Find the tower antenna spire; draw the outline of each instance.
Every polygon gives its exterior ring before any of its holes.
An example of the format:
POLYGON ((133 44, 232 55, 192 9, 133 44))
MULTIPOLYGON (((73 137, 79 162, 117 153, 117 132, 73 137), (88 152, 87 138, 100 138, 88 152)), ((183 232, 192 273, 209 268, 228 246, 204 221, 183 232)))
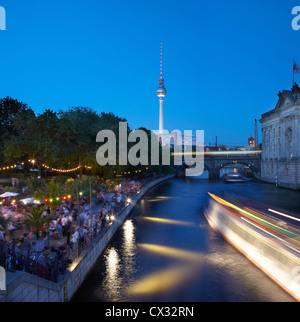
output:
POLYGON ((159 86, 157 90, 156 89, 156 93, 159 98, 160 107, 159 116, 159 133, 162 134, 164 130, 163 108, 163 101, 166 94, 167 93, 165 88, 164 85, 164 80, 162 77, 162 41, 161 39, 160 58, 160 71, 159 86))
POLYGON ((162 80, 162 58, 163 54, 162 49, 162 39, 161 42, 161 46, 160 61, 160 77, 162 80))

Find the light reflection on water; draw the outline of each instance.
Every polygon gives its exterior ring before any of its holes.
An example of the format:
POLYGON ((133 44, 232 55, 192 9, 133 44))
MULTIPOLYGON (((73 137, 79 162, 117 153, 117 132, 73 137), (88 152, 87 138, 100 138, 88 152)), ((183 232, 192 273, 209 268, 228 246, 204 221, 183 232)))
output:
POLYGON ((159 294, 168 290, 171 290, 176 287, 180 286, 192 277, 192 274, 195 273, 198 268, 196 264, 191 265, 182 265, 174 266, 155 272, 144 277, 138 280, 131 284, 128 290, 128 293, 142 296, 150 294, 151 295, 159 294))
POLYGON ((104 278, 103 282, 106 286, 105 291, 105 297, 107 297, 107 301, 116 301, 120 300, 120 296, 119 296, 121 288, 122 283, 122 279, 119 274, 120 270, 120 259, 118 253, 116 249, 112 247, 113 248, 109 248, 107 252, 104 256, 104 260, 106 268, 106 275, 104 278))
POLYGON ((122 227, 122 241, 121 248, 118 250, 114 247, 109 247, 104 256, 104 261, 105 273, 103 274, 104 278, 102 283, 99 288, 100 292, 97 292, 100 296, 105 298, 105 301, 122 301, 126 300, 123 293, 126 293, 124 289, 124 281, 127 283, 132 283, 136 271, 135 262, 135 258, 137 246, 135 240, 135 228, 131 219, 127 219, 122 227), (119 256, 118 252, 121 254, 119 256))
POLYGON ((143 199, 134 213, 127 219, 117 235, 98 262, 91 274, 74 298, 74 301, 167 301, 174 302, 197 301, 293 301, 293 299, 209 227, 202 210, 208 202, 207 191, 216 193, 226 191, 237 193, 243 191, 247 196, 269 203, 276 202, 279 207, 285 206, 291 210, 300 211, 298 201, 299 193, 276 188, 272 185, 250 182, 240 184, 228 185, 221 180, 214 182, 206 180, 172 180, 153 189, 143 199), (151 218, 157 218, 159 220, 145 220, 144 217, 151 218))
POLYGON ((136 229, 133 223, 132 219, 127 219, 124 224, 122 229, 123 235, 123 241, 121 249, 122 249, 122 262, 124 267, 126 267, 123 274, 124 274, 124 278, 127 282, 131 283, 136 272, 135 258, 137 250, 137 245, 135 239, 135 229, 136 229))

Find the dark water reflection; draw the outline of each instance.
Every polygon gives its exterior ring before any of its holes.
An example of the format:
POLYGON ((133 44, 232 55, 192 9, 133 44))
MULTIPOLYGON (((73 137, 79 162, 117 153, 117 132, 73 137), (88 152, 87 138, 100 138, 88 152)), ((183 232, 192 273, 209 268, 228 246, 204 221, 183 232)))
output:
POLYGON ((78 301, 106 301, 110 302, 131 301, 169 301, 173 302, 202 301, 293 301, 293 299, 209 227, 203 215, 203 208, 207 205, 208 199, 207 192, 232 192, 245 195, 251 198, 276 206, 300 213, 299 192, 291 191, 277 188, 273 185, 251 182, 228 185, 221 181, 212 182, 207 180, 189 179, 173 179, 151 190, 128 219, 105 252, 73 300, 78 301))

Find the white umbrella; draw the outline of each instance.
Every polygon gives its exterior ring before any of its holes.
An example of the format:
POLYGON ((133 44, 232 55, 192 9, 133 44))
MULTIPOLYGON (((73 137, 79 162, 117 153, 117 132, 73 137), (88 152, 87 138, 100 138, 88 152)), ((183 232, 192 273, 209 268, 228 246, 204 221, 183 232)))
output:
POLYGON ((19 200, 25 204, 28 204, 33 203, 34 199, 35 198, 27 198, 25 199, 24 199, 19 200))
POLYGON ((5 198, 9 197, 13 197, 19 195, 19 193, 7 192, 3 193, 5 194, 0 195, 0 197, 5 198))

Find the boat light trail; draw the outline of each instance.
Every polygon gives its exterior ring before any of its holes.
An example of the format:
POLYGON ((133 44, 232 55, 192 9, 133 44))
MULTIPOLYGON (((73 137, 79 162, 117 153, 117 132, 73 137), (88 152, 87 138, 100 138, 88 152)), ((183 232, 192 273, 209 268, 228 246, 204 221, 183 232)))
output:
POLYGON ((280 240, 285 243, 287 242, 283 239, 275 235, 260 227, 252 223, 246 219, 242 217, 241 218, 241 219, 252 225, 257 228, 266 233, 280 240))
POLYGON ((271 244, 268 242, 267 242, 261 238, 244 227, 240 224, 237 224, 239 227, 246 231, 254 237, 261 241, 263 243, 267 245, 278 252, 282 254, 293 261, 297 264, 300 265, 300 262, 287 254, 287 253, 282 251, 275 247, 271 244))
POLYGON ((300 223, 300 219, 298 218, 287 215, 280 212, 272 209, 268 209, 268 211, 278 214, 287 218, 292 219, 296 221, 299 221, 300 223))
POLYGON ((234 209, 238 211, 248 217, 254 218, 254 220, 260 221, 264 223, 269 226, 271 226, 278 230, 288 232, 287 230, 280 227, 274 224, 269 221, 263 219, 241 208, 234 205, 235 204, 230 203, 219 197, 213 194, 209 193, 208 193, 211 197, 219 203, 234 209))
MULTIPOLYGON (((292 276, 291 269, 296 267, 300 267, 299 255, 300 251, 293 243, 298 242, 297 235, 292 241, 289 236, 286 236, 288 231, 256 216, 245 210, 238 207, 215 195, 208 193, 212 198, 210 212, 204 213, 211 226, 218 231, 235 247, 268 275, 284 289, 300 302, 300 291, 298 279, 292 276), (238 226, 243 231, 239 231, 238 226), (280 229, 280 233, 276 230, 280 229), (244 231, 248 233, 248 235, 243 232, 244 231), (287 245, 291 242, 293 244, 287 245), (271 249, 276 251, 270 251, 271 249)), ((257 214, 274 221, 274 217, 264 212, 257 214)))

